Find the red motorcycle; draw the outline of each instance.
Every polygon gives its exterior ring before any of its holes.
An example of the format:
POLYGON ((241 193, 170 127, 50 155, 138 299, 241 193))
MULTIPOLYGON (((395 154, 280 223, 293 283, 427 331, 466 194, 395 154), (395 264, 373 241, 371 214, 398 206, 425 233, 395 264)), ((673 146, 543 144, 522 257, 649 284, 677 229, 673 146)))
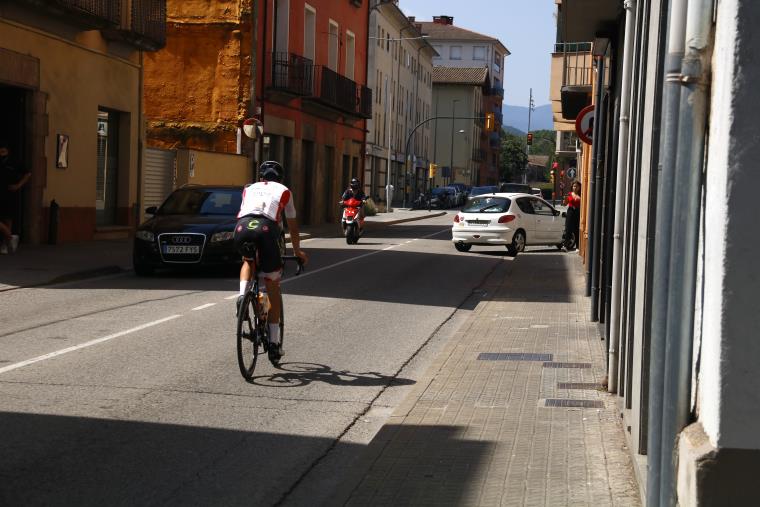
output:
POLYGON ((360 212, 364 202, 360 200, 352 197, 341 202, 343 210, 341 221, 342 230, 348 244, 356 244, 363 233, 364 223, 364 216, 360 212))

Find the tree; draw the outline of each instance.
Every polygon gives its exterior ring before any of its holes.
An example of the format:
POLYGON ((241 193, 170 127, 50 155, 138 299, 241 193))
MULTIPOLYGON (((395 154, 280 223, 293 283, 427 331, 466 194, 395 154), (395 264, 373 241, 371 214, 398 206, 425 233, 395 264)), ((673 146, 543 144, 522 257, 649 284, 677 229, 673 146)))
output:
POLYGON ((527 164, 527 156, 525 152, 524 139, 509 133, 503 131, 502 135, 500 153, 500 173, 501 181, 514 181, 515 178, 522 176, 527 164))

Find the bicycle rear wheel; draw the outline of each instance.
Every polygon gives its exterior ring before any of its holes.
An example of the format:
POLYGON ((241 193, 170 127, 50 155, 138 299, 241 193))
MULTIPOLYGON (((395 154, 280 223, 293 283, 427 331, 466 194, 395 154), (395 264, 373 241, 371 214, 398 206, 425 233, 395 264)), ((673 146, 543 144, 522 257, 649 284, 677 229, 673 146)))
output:
POLYGON ((259 341, 257 321, 258 321, 257 310, 257 306, 254 302, 252 293, 250 290, 245 296, 238 315, 237 324, 237 354, 240 371, 243 377, 248 381, 252 379, 259 352, 259 341))
MULTIPOLYGON (((284 307, 282 297, 280 294, 280 321, 279 325, 280 331, 280 350, 283 350, 284 338, 284 307)), ((272 361, 273 366, 278 367, 281 360, 281 357, 275 361, 272 361)))

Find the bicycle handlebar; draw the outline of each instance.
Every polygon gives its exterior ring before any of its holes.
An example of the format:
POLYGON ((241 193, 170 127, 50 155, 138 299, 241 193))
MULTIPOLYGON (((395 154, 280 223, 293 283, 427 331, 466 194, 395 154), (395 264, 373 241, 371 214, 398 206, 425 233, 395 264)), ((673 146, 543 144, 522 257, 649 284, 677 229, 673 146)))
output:
POLYGON ((282 256, 283 261, 293 261, 293 260, 297 261, 298 266, 296 270, 295 275, 297 276, 301 274, 304 268, 304 266, 303 262, 300 258, 300 257, 293 255, 284 255, 286 256, 282 256))

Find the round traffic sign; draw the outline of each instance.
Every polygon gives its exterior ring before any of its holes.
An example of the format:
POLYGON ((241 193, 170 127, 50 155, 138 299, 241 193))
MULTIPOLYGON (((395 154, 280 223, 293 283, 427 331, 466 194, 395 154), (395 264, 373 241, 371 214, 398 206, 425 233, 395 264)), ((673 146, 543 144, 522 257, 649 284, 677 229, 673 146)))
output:
POLYGON ((577 116, 575 124, 576 132, 580 139, 582 141, 587 144, 592 144, 593 140, 593 134, 595 111, 595 105, 590 105, 583 109, 577 116))
POLYGON ((570 167, 567 171, 567 175, 569 179, 575 179, 576 175, 576 168, 574 167, 570 167))

